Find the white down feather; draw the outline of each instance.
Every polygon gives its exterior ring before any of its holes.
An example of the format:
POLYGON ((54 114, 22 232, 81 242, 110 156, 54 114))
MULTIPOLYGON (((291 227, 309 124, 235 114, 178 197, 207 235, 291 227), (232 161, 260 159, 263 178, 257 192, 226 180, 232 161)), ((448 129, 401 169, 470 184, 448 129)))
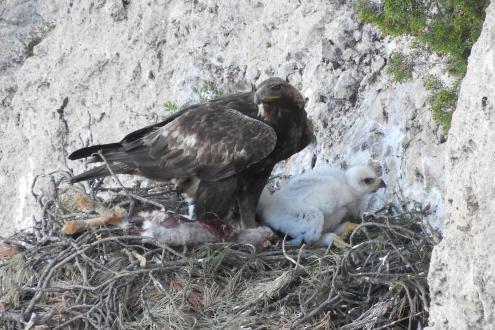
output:
POLYGON ((308 244, 327 245, 332 236, 325 234, 335 232, 340 234, 343 228, 342 223, 347 216, 359 215, 362 202, 365 195, 378 189, 377 183, 382 182, 371 168, 364 166, 355 166, 345 171, 327 167, 322 167, 305 173, 290 180, 280 189, 272 194, 265 187, 258 204, 257 211, 264 224, 293 238, 287 244, 298 245, 303 241, 308 244), (373 184, 363 182, 364 178, 373 178, 373 184))

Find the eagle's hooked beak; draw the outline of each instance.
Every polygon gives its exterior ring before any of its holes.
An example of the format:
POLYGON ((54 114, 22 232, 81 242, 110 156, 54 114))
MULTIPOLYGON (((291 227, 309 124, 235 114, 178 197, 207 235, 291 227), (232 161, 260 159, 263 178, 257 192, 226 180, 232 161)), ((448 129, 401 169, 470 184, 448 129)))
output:
POLYGON ((254 97, 254 101, 256 105, 263 103, 271 102, 280 98, 279 96, 271 95, 270 96, 269 89, 265 86, 258 90, 257 90, 254 97))

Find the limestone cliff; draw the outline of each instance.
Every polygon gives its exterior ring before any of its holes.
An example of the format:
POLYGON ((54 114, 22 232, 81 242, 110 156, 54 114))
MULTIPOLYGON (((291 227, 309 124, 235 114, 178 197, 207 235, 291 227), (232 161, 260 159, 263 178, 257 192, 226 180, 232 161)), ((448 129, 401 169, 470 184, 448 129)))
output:
MULTIPOLYGON (((5 233, 31 224, 33 216, 40 217, 39 209, 31 195, 31 183, 36 176, 58 169, 81 171, 83 163, 66 161, 67 152, 88 144, 119 140, 129 131, 157 121, 169 114, 163 105, 166 101, 180 105, 198 101, 197 89, 208 80, 219 90, 240 90, 273 75, 287 78, 308 98, 307 110, 315 124, 318 142, 277 169, 293 174, 309 167, 315 154, 318 162, 327 161, 338 166, 369 162, 381 169, 390 189, 378 196, 375 206, 395 198, 397 192, 407 198, 430 204, 442 215, 442 186, 444 138, 425 103, 427 96, 422 80, 426 72, 439 66, 437 57, 413 54, 422 64, 410 81, 400 84, 392 82, 384 69, 393 51, 411 52, 408 38, 385 38, 372 26, 358 23, 353 3, 340 1, 255 1, 235 2, 197 1, 75 1, 27 2, 11 0, 0 4, 3 19, 0 23, 1 31, 8 31, 0 49, 10 49, 5 63, 16 63, 8 68, 1 67, 2 87, 0 148, 1 230, 5 233), (20 47, 15 40, 30 47, 20 47)), ((46 181, 34 186, 35 193, 50 186, 46 181)))
POLYGON ((434 250, 429 277, 430 288, 432 300, 431 313, 431 320, 435 329, 493 329, 495 322, 495 260, 492 245, 495 235, 495 223, 493 219, 495 215, 495 178, 493 174, 495 157, 495 1, 488 8, 481 36, 474 46, 469 61, 467 74, 462 83, 457 107, 447 141, 445 181, 445 222, 444 239, 434 250))
MULTIPOLYGON (((216 90, 239 91, 270 76, 282 76, 299 88, 307 99, 307 110, 315 125, 317 142, 277 168, 277 172, 296 173, 308 168, 315 156, 318 162, 327 161, 337 166, 370 162, 381 170, 390 188, 371 202, 375 206, 400 197, 433 205, 436 212, 431 220, 445 227, 443 240, 434 252, 429 278, 432 298, 431 321, 434 329, 490 329, 494 321, 495 264, 490 248, 495 229, 492 220, 495 210, 494 196, 495 178, 492 173, 495 151, 494 97, 495 93, 495 3, 490 4, 482 34, 472 51, 467 75, 462 84, 459 101, 447 140, 432 119, 423 82, 426 73, 441 72, 443 59, 412 50, 409 37, 385 37, 371 25, 358 23, 353 3, 342 1, 247 1, 243 2, 189 1, 135 1, 99 0, 88 2, 6 0, 0 4, 0 165, 0 229, 4 235, 31 225, 33 216, 40 219, 40 210, 31 193, 33 180, 54 170, 81 171, 84 163, 66 161, 67 153, 84 145, 118 140, 130 131, 160 120, 169 114, 163 103, 183 105, 214 94, 216 90), (392 82, 385 69, 392 53, 397 50, 415 57, 418 63, 411 80, 400 84, 392 82), (205 81, 211 82, 202 90, 205 81)), ((51 188, 50 181, 40 181, 33 188, 34 193, 51 188)))

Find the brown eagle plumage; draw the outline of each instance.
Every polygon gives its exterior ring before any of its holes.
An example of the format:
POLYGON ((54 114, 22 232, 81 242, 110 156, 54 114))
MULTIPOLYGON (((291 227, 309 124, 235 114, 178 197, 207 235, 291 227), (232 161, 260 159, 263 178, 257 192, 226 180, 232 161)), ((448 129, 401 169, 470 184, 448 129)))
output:
MULTIPOLYGON (((192 198, 195 209, 195 218, 212 214, 224 218, 238 211, 242 225, 249 227, 255 226, 255 212, 257 202, 275 164, 302 150, 312 140, 312 130, 305 111, 303 97, 292 85, 279 78, 270 78, 261 83, 255 92, 232 94, 212 100, 206 103, 189 106, 175 113, 162 122, 140 129, 129 134, 117 143, 93 146, 77 150, 68 157, 73 160, 91 156, 91 162, 103 162, 98 152, 102 153, 114 172, 120 174, 138 174, 154 180, 165 181, 174 179, 188 183, 187 191, 192 198)), ((71 183, 111 175, 105 164, 71 178, 71 183)))

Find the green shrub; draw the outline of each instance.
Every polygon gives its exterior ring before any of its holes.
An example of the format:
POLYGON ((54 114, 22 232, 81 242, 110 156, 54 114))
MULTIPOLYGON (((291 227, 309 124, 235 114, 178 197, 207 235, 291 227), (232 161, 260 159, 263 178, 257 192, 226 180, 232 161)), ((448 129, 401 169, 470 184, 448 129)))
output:
POLYGON ((425 80, 424 83, 426 90, 431 91, 436 91, 442 88, 443 86, 443 85, 439 79, 436 76, 432 75, 428 75, 425 80))
POLYGON ((463 78, 466 72, 467 60, 472 46, 479 36, 485 16, 485 10, 489 2, 488 0, 384 0, 383 5, 379 6, 368 0, 363 0, 358 5, 357 10, 361 21, 369 22, 380 28, 384 33, 394 35, 408 34, 416 36, 427 45, 433 51, 446 55, 450 55, 451 59, 448 68, 449 72, 463 78), (432 7, 436 7, 436 14, 430 14, 432 7))
POLYGON ((416 34, 424 27, 426 20, 422 4, 414 0, 385 0, 383 6, 379 6, 369 1, 361 1, 358 5, 357 10, 361 20, 372 23, 380 28, 385 33, 394 35, 405 34, 416 34))
MULTIPOLYGON (((218 88, 214 82, 206 80, 203 80, 199 86, 192 86, 193 98, 202 103, 204 103, 208 101, 222 96, 225 94, 224 90, 218 88)), ((166 110, 173 112, 177 111, 180 107, 176 103, 169 100, 164 103, 163 106, 166 110)), ((230 87, 226 92, 231 92, 230 87)), ((185 105, 182 103, 181 107, 185 105)))
POLYGON ((396 82, 401 83, 411 79, 413 70, 413 64, 411 60, 402 54, 398 53, 393 53, 391 57, 387 68, 387 72, 392 78, 396 82))
POLYGON ((206 80, 203 80, 201 86, 199 87, 193 87, 192 90, 195 95, 195 97, 200 101, 198 102, 203 103, 216 98, 220 97, 224 95, 224 91, 220 89, 216 86, 214 82, 206 80))
POLYGON ((441 89, 433 94, 429 99, 429 102, 432 109, 433 118, 443 129, 446 134, 451 126, 452 114, 454 109, 456 105, 458 93, 457 94, 457 89, 441 89))
POLYGON ((424 83, 425 88, 432 93, 428 100, 431 107, 434 120, 442 127, 445 133, 447 133, 450 127, 452 118, 452 114, 455 108, 458 96, 458 86, 454 84, 454 87, 450 88, 445 87, 439 79, 432 75, 428 75, 425 80, 424 83))
POLYGON ((425 34, 420 36, 428 45, 434 51, 451 55, 451 61, 448 68, 450 73, 463 77, 465 75, 467 66, 467 60, 470 54, 472 45, 476 42, 480 34, 485 15, 485 9, 488 4, 488 0, 438 0, 441 13, 433 17, 425 34))
POLYGON ((178 108, 176 103, 170 101, 166 101, 163 106, 164 106, 165 109, 171 111, 176 111, 177 109, 178 108))
MULTIPOLYGON (((362 21, 374 24, 387 34, 396 35, 409 34, 417 37, 419 41, 425 43, 430 50, 450 57, 447 66, 447 71, 458 78, 455 87, 451 89, 444 88, 436 78, 430 77, 425 80, 425 88, 433 92, 429 102, 433 112, 433 116, 439 125, 447 132, 450 127, 452 111, 455 106, 457 98, 459 81, 465 76, 467 68, 467 60, 470 54, 472 46, 479 37, 485 17, 485 10, 490 0, 383 0, 383 5, 377 5, 369 0, 362 0, 357 7, 358 15, 362 21)), ((407 75, 401 68, 399 58, 394 59, 392 56, 388 72, 398 83, 407 79, 407 75)))

